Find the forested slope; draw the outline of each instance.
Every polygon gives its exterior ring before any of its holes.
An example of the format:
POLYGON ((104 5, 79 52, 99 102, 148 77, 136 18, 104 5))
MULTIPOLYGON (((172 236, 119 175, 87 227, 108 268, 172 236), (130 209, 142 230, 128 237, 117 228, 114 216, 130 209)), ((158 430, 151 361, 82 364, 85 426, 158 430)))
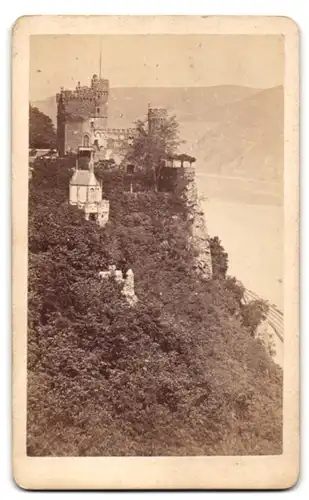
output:
POLYGON ((71 173, 67 166, 56 163, 36 166, 30 185, 29 203, 28 428, 27 444, 28 454, 34 456, 147 455, 277 454, 282 452, 282 373, 244 324, 240 302, 242 292, 233 279, 222 277, 222 254, 214 255, 216 270, 213 280, 205 284, 193 272, 193 257, 187 243, 188 229, 185 207, 179 194, 169 195, 151 192, 136 197, 124 192, 122 174, 118 172, 97 172, 103 177, 105 194, 111 201, 110 222, 102 230, 93 222, 84 220, 82 212, 68 205, 68 184, 71 173), (115 283, 99 281, 98 272, 107 268, 110 263, 124 270, 132 267, 135 277, 135 291, 139 300, 136 307, 129 308, 115 283))

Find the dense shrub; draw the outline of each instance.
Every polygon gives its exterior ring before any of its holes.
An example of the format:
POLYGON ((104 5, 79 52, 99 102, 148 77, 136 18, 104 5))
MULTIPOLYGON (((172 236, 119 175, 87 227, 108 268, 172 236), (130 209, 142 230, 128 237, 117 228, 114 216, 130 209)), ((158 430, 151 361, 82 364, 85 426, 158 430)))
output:
POLYGON ((149 192, 136 196, 122 192, 122 173, 109 171, 102 182, 111 204, 110 220, 103 230, 93 222, 84 220, 83 213, 67 204, 69 167, 57 165, 49 167, 42 165, 36 170, 31 182, 29 204, 28 373, 28 454, 33 456, 146 455, 276 454, 282 452, 282 373, 269 357, 260 343, 248 334, 247 326, 243 325, 241 300, 243 292, 234 279, 215 279, 207 283, 198 279, 193 272, 192 258, 187 243, 186 208, 177 195, 149 192), (122 298, 117 283, 99 281, 98 272, 107 268, 110 263, 124 270, 133 268, 138 305, 131 309, 122 298))
POLYGON ((41 112, 38 108, 33 106, 29 105, 29 148, 41 149, 50 149, 56 147, 56 133, 54 125, 50 117, 41 112))
POLYGON ((242 312, 241 310, 242 318, 242 324, 249 329, 252 336, 253 336, 257 328, 262 321, 266 319, 269 310, 269 306, 265 301, 259 300, 255 300, 251 302, 242 306, 242 312))
POLYGON ((213 238, 210 238, 210 248, 212 260, 213 274, 214 279, 225 279, 228 268, 228 256, 223 247, 218 237, 217 236, 213 238))

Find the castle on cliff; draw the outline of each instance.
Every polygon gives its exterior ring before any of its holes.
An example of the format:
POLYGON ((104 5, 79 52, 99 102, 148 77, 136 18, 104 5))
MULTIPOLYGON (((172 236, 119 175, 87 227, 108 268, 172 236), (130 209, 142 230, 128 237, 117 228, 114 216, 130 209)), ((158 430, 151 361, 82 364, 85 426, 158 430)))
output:
MULTIPOLYGON (((109 80, 93 75, 90 86, 82 86, 78 83, 75 90, 68 90, 62 89, 57 95, 57 145, 60 157, 72 152, 77 154, 77 164, 70 182, 69 202, 84 211, 86 219, 94 219, 101 227, 105 226, 109 218, 109 200, 103 199, 102 185, 97 179, 94 172, 94 165, 97 161, 113 159, 119 166, 125 157, 129 145, 133 143, 135 135, 135 128, 121 129, 108 128, 108 114, 109 80), (86 170, 79 165, 86 159, 86 170)), ((180 178, 186 179, 185 196, 191 219, 191 240, 198 254, 196 261, 196 269, 207 278, 212 274, 209 240, 203 212, 197 198, 195 178, 195 169, 191 166, 195 159, 183 154, 164 159, 165 165, 161 172, 159 180, 159 191, 173 192, 180 178)), ((154 108, 149 106, 147 115, 148 131, 150 135, 167 118, 167 110, 163 108, 154 108)))
POLYGON ((109 88, 109 80, 100 78, 96 75, 93 75, 90 86, 81 86, 79 81, 74 91, 61 88, 61 92, 56 95, 57 107, 57 148, 60 156, 63 156, 71 152, 76 153, 79 147, 93 147, 95 151, 95 161, 106 159, 113 159, 117 165, 121 162, 124 147, 133 140, 134 129, 116 129, 108 128, 108 110, 109 88))
MULTIPOLYGON (((74 91, 62 88, 60 92, 56 94, 57 108, 57 148, 60 156, 64 156, 69 153, 76 153, 79 147, 92 147, 94 150, 94 161, 113 159, 118 166, 123 159, 129 145, 132 144, 136 132, 134 128, 108 128, 108 119, 109 80, 93 75, 90 86, 81 86, 79 81, 74 91)), ((164 117, 166 116, 166 109, 162 108, 149 108, 147 118, 149 130, 164 117)))

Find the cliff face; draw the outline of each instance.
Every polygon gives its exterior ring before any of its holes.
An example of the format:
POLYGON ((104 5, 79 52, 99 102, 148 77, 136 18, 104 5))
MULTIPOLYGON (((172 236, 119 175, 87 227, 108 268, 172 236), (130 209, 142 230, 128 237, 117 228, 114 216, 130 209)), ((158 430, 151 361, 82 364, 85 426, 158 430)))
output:
POLYGON ((208 280, 212 278, 212 265, 209 238, 206 222, 205 214, 202 208, 201 202, 199 201, 198 196, 197 188, 195 180, 195 172, 193 168, 185 168, 185 177, 187 182, 184 193, 186 204, 188 208, 188 219, 191 223, 191 232, 190 243, 194 249, 196 270, 201 275, 208 280))

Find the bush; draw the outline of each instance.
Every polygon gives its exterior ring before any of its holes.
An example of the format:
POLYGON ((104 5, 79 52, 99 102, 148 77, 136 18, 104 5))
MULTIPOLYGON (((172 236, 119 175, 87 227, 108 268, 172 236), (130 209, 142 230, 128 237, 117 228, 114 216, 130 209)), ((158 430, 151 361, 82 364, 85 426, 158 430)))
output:
POLYGON ((269 306, 265 301, 261 300, 256 300, 242 306, 242 322, 245 327, 248 328, 252 336, 254 335, 256 330, 260 323, 266 319, 269 310, 269 306))
POLYGON ((212 260, 213 275, 214 279, 225 279, 228 268, 228 255, 225 251, 218 237, 216 235, 214 238, 210 238, 210 248, 212 260))

